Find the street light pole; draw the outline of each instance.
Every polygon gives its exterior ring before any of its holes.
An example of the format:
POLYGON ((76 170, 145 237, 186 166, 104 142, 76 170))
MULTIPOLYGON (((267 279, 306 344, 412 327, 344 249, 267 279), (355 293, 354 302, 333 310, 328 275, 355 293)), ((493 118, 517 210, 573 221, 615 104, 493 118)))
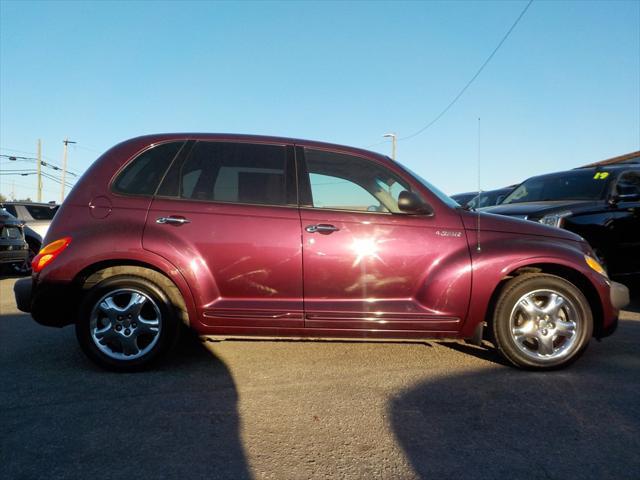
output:
POLYGON ((66 172, 67 168, 67 164, 68 144, 74 144, 78 142, 68 140, 68 136, 63 142, 64 143, 63 166, 62 170, 61 193, 61 198, 60 203, 62 204, 64 200, 65 188, 66 172))
POLYGON ((395 162, 396 160, 396 155, 397 135, 394 133, 388 133, 383 135, 383 137, 387 138, 391 138, 392 142, 392 157, 391 157, 395 162))

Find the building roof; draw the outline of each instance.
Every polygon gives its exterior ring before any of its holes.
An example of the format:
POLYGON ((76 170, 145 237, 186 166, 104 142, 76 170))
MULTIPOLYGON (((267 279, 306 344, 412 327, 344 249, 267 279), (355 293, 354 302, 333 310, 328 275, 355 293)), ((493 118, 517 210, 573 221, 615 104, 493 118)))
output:
POLYGON ((631 163, 640 163, 640 150, 634 152, 614 157, 604 160, 588 164, 582 167, 592 167, 596 166, 616 164, 631 163))

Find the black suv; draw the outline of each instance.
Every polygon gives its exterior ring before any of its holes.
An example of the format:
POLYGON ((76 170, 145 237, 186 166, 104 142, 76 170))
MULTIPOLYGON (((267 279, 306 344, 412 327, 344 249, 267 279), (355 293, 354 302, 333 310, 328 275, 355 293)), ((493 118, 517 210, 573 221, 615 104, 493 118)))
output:
POLYGON ((14 217, 5 210, 0 208, 0 267, 7 265, 24 265, 28 260, 29 251, 27 242, 25 240, 23 229, 23 223, 14 217))
POLYGON ((640 276, 640 164, 619 164, 615 165, 583 168, 533 177, 520 184, 500 205, 480 209, 485 212, 526 219, 573 231, 586 239, 606 266, 611 276, 616 277, 631 275, 640 276))

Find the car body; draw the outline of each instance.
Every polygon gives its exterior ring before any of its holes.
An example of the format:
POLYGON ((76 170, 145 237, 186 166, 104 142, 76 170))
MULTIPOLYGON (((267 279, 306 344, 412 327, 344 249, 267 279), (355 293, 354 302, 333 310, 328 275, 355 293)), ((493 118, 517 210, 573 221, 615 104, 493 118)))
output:
POLYGON ((530 368, 553 368, 567 364, 583 352, 591 336, 604 337, 615 330, 619 308, 629 300, 626 287, 611 282, 595 260, 588 244, 575 234, 536 223, 467 211, 420 177, 389 158, 370 151, 307 140, 231 134, 158 134, 131 139, 113 147, 99 158, 78 181, 54 219, 41 252, 34 260, 33 278, 15 283, 16 303, 42 325, 61 326, 75 323, 79 343, 90 358, 108 368, 124 370, 144 367, 167 348, 180 320, 206 339, 280 337, 382 339, 465 338, 480 344, 485 324, 499 351, 515 365, 530 368), (508 314, 514 295, 531 295, 526 311, 516 305, 508 314), (525 325, 530 329, 509 341, 509 321, 515 330, 525 325))
POLYGON ((503 200, 502 204, 484 209, 484 212, 510 216, 547 224, 574 232, 588 241, 613 278, 622 278, 640 275, 640 164, 620 164, 577 169, 533 177, 525 181, 503 200))
POLYGON ((486 191, 482 191, 465 205, 473 209, 477 209, 497 205, 501 203, 514 189, 517 186, 515 185, 504 188, 486 191))
POLYGON ((457 202, 460 206, 465 206, 473 199, 478 196, 479 191, 474 191, 476 192, 467 192, 451 195, 451 198, 457 202))
POLYGON ((26 224, 30 229, 38 234, 42 238, 44 238, 53 218, 59 207, 59 205, 52 203, 29 202, 23 201, 12 201, 8 202, 3 202, 0 206, 5 209, 14 216, 26 224))
POLYGON ((0 265, 3 266, 23 265, 28 259, 28 245, 25 240, 23 228, 23 223, 11 215, 5 209, 0 209, 0 265))

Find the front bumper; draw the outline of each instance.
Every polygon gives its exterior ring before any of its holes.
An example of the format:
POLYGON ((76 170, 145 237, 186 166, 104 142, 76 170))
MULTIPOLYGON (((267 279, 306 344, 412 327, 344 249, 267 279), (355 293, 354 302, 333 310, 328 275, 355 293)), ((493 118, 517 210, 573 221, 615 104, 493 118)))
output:
POLYGON ((0 250, 0 264, 21 263, 25 262, 28 258, 29 253, 28 249, 22 248, 22 244, 14 249, 9 250, 9 246, 4 245, 0 250))
POLYGON ((619 321, 617 312, 629 304, 630 300, 629 289, 624 285, 618 282, 610 281, 609 296, 611 305, 615 311, 615 317, 595 335, 598 340, 602 338, 612 335, 618 328, 619 321))
POLYGON ((614 308, 619 310, 627 306, 630 302, 630 296, 628 287, 622 284, 617 282, 611 281, 610 291, 610 295, 611 303, 614 308))

